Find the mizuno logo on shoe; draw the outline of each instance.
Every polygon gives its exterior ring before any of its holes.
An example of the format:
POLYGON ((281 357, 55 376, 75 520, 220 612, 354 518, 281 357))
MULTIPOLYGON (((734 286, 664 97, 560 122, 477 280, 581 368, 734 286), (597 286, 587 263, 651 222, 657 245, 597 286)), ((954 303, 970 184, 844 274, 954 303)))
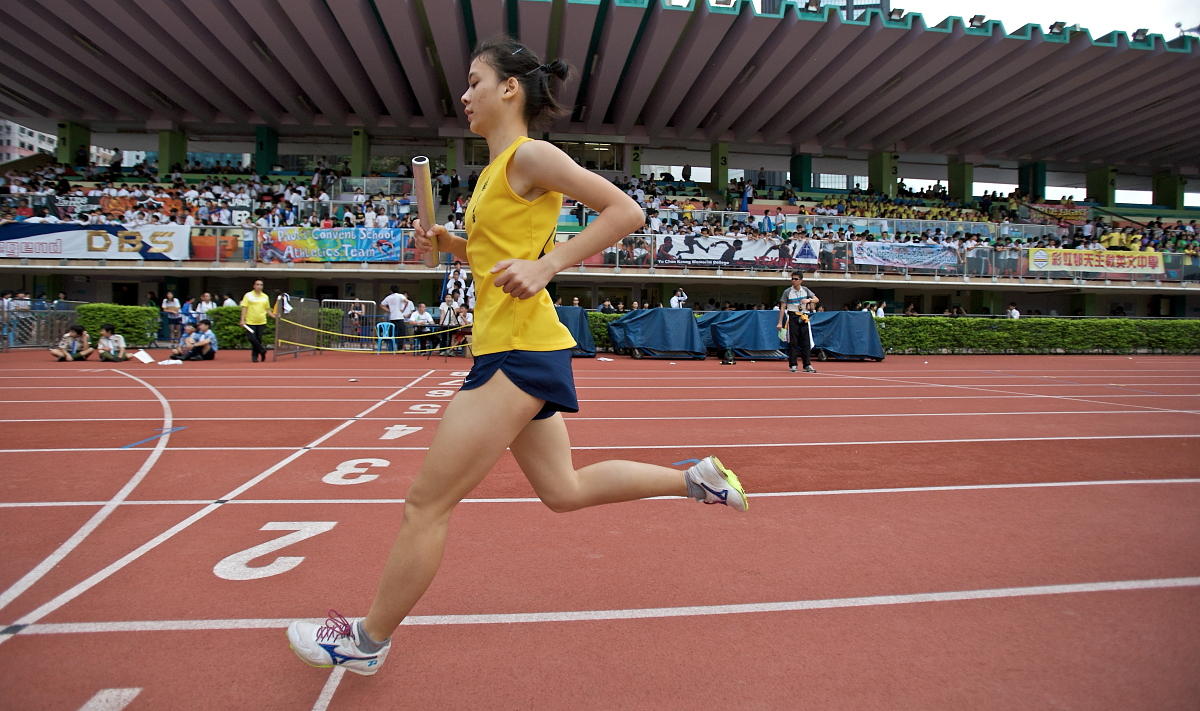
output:
POLYGON ((330 657, 332 662, 336 665, 351 661, 369 661, 375 665, 377 657, 373 656, 367 657, 355 657, 346 655, 338 652, 336 644, 320 644, 319 646, 326 650, 330 657))
POLYGON ((711 488, 706 484, 700 481, 700 485, 707 491, 717 497, 723 502, 727 500, 728 493, 727 489, 719 491, 715 490, 711 488))

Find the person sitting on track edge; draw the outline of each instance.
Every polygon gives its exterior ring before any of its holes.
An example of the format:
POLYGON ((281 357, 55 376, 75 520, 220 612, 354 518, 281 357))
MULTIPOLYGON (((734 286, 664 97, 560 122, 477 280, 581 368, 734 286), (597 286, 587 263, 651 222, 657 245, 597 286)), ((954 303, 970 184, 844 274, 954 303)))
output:
POLYGON ((94 350, 90 345, 90 337, 82 326, 76 324, 69 327, 69 331, 61 337, 58 346, 48 351, 61 362, 65 361, 86 360, 94 350))
POLYGON ((185 360, 189 358, 196 343, 196 326, 193 324, 184 324, 182 334, 172 349, 171 353, 167 358, 173 360, 185 360))
POLYGON ((100 328, 101 337, 98 341, 97 348, 100 360, 108 362, 122 362, 128 359, 124 337, 116 333, 114 324, 103 324, 100 328))
POLYGON ((418 252, 429 252, 435 239, 439 250, 467 260, 476 279, 473 367, 447 408, 417 476, 406 495, 401 526, 383 570, 374 601, 365 618, 349 620, 332 610, 323 624, 297 619, 287 629, 288 644, 302 661, 317 667, 340 666, 359 675, 376 674, 390 650, 389 639, 429 587, 441 562, 451 514, 458 502, 479 484, 506 450, 510 451, 540 499, 556 513, 605 504, 661 496, 685 496, 743 511, 749 507, 746 495, 735 474, 714 457, 705 457, 686 470, 617 459, 575 468, 563 412, 578 412, 571 361, 575 341, 558 319, 546 286, 555 274, 603 251, 642 225, 644 216, 636 204, 608 180, 583 168, 551 143, 528 139, 529 125, 542 126, 562 112, 551 91, 567 76, 568 66, 559 59, 545 65, 526 48, 509 38, 484 42, 473 55, 463 102, 471 130, 485 138, 491 155, 465 213, 469 241, 452 235, 442 227, 416 224, 413 235, 418 252), (570 241, 555 245, 554 236, 564 193, 587 204, 598 216, 570 241))
POLYGON ((186 360, 214 360, 218 348, 217 336, 211 329, 211 320, 203 319, 197 323, 196 331, 193 335, 193 345, 186 360))

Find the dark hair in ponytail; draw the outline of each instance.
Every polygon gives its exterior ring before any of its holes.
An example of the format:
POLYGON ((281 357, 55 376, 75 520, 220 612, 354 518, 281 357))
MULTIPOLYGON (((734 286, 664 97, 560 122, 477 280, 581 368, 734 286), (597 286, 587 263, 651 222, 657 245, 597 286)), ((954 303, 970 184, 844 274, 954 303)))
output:
POLYGON ((509 37, 503 36, 480 42, 470 59, 481 58, 495 69, 501 81, 515 77, 525 92, 524 116, 530 127, 542 128, 567 113, 567 108, 560 104, 554 94, 556 87, 551 86, 555 80, 560 83, 569 77, 570 66, 561 60, 554 60, 545 64, 527 48, 509 37))

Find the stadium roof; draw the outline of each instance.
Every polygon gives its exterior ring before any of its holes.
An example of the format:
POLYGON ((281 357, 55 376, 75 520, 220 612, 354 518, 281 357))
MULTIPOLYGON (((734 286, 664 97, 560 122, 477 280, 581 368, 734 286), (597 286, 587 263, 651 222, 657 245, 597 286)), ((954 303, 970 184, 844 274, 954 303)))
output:
POLYGON ((464 86, 469 49, 476 40, 509 31, 543 56, 564 58, 578 71, 565 88, 576 109, 554 132, 670 145, 717 140, 793 147, 796 151, 887 150, 984 158, 1200 169, 1200 50, 1196 38, 1131 37, 1116 31, 1095 39, 1084 29, 1052 32, 1031 24, 1009 34, 997 21, 973 28, 956 16, 929 27, 917 13, 893 21, 872 10, 858 21, 844 19, 833 7, 810 13, 794 0, 25 0, 0 6, 0 115, 53 132, 50 122, 72 119, 103 133, 181 128, 194 138, 251 136, 256 124, 269 124, 288 137, 343 135, 360 126, 378 135, 463 136, 466 126, 458 98, 464 86))

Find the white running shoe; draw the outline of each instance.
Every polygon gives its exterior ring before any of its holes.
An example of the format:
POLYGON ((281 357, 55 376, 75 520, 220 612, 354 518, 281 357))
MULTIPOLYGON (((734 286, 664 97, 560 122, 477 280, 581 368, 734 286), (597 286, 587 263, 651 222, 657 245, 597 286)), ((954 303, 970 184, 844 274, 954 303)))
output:
POLYGON ((290 647, 300 659, 311 666, 322 668, 341 666, 352 672, 362 675, 372 675, 376 673, 384 661, 390 648, 390 640, 376 653, 365 653, 359 647, 356 634, 356 620, 347 620, 335 611, 331 610, 323 626, 305 621, 293 621, 286 630, 290 647))
POLYGON ((737 476, 722 464, 716 456, 708 456, 687 470, 687 477, 705 490, 704 504, 724 504, 738 511, 747 511, 749 504, 745 491, 737 476))

